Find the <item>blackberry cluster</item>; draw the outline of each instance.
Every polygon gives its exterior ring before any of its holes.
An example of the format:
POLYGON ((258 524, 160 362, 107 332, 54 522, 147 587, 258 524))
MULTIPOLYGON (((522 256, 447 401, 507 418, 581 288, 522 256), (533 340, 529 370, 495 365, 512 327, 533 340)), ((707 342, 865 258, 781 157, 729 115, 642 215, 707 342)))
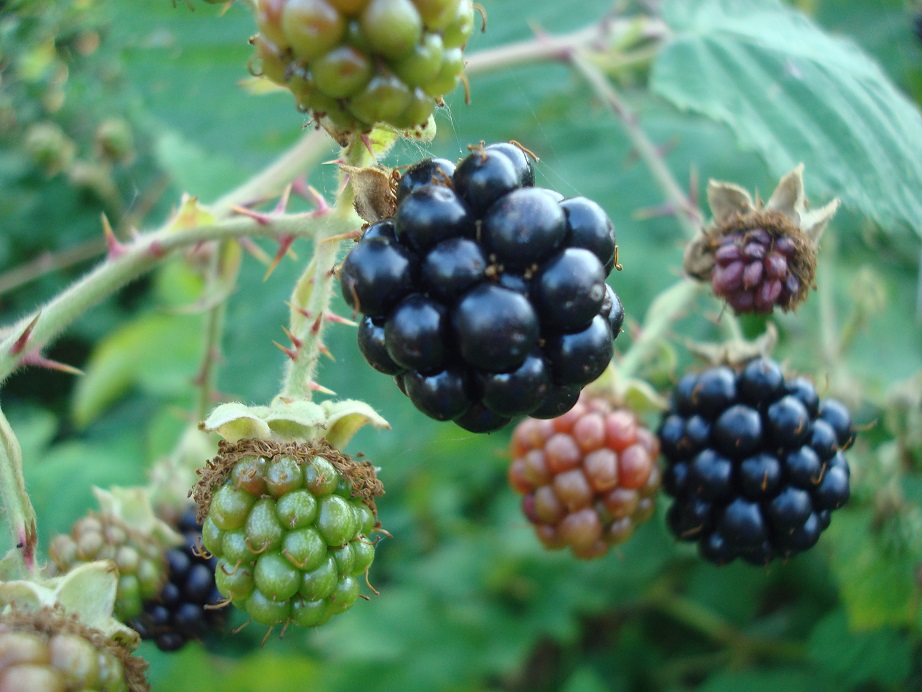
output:
POLYGON ((166 554, 168 573, 167 580, 157 597, 145 603, 143 613, 128 624, 144 639, 153 640, 161 651, 169 652, 180 650, 188 640, 197 640, 225 623, 227 609, 216 607, 223 599, 215 584, 215 571, 218 558, 203 556, 201 546, 201 527, 196 521, 196 512, 193 507, 182 515, 178 528, 186 543, 179 547, 170 548, 166 554))
POLYGON ((554 420, 526 419, 515 428, 511 445, 513 462, 509 470, 509 480, 514 489, 523 495, 522 508, 541 542, 549 549, 569 547, 577 557, 588 559, 604 555, 611 546, 621 544, 630 538, 637 526, 652 517, 661 476, 656 461, 659 454, 659 441, 630 410, 613 406, 605 399, 584 396, 572 409, 554 420))
POLYGON ((464 67, 463 50, 474 28, 474 10, 471 0, 259 0, 257 14, 259 33, 253 40, 264 76, 291 90, 300 109, 332 124, 339 131, 369 130, 376 122, 386 122, 402 130, 425 124, 438 100, 456 86, 464 67))
POLYGON ((200 511, 206 509, 201 531, 204 547, 216 557, 216 585, 222 595, 260 624, 316 626, 351 608, 359 597, 360 585, 374 558, 375 544, 369 537, 378 527, 373 495, 383 492, 370 464, 355 462, 322 441, 302 445, 243 439, 234 445, 222 443, 219 454, 194 490, 200 511))
POLYGON ((711 277, 711 283, 715 295, 726 300, 735 312, 768 314, 777 306, 784 310, 788 310, 795 306, 809 288, 805 281, 812 273, 805 274, 792 268, 804 251, 798 248, 795 237, 774 236, 762 227, 730 233, 722 237, 714 253, 715 264, 711 277))
POLYGON ((671 408, 664 416, 658 434, 667 465, 663 473, 663 487, 675 499, 666 516, 669 527, 679 540, 697 542, 703 558, 722 565, 740 557, 753 564, 764 565, 776 558, 788 558, 812 547, 829 524, 832 511, 844 505, 849 497, 849 467, 843 453, 855 439, 849 411, 835 399, 820 400, 813 384, 802 376, 786 380, 778 364, 768 358, 757 358, 737 372, 723 365, 681 378, 673 392, 671 408))
POLYGON ((457 165, 443 159, 428 159, 405 171, 396 188, 398 208, 394 217, 371 225, 346 258, 341 271, 342 294, 351 307, 364 315, 358 334, 359 349, 372 367, 395 378, 398 387, 423 413, 437 420, 451 420, 469 431, 484 432, 500 428, 519 415, 550 419, 574 407, 582 387, 598 377, 609 363, 624 316, 621 301, 605 280, 615 264, 615 233, 602 207, 583 196, 564 200, 558 192, 534 186, 534 172, 526 153, 511 144, 501 143, 478 148, 457 165))

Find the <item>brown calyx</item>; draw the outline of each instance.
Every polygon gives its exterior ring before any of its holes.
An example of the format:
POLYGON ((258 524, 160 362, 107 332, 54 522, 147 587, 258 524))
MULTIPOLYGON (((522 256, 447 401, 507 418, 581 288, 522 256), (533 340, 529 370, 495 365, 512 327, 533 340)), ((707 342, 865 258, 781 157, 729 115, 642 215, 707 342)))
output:
POLYGON ((199 479, 189 494, 197 504, 197 520, 201 525, 207 514, 215 491, 227 482, 235 465, 246 457, 261 457, 269 461, 283 457, 293 458, 300 466, 311 462, 316 457, 320 457, 331 463, 352 485, 351 497, 358 497, 377 515, 375 498, 384 494, 383 484, 376 476, 374 466, 368 461, 357 461, 334 447, 325 438, 308 442, 283 442, 249 438, 233 443, 220 440, 218 454, 197 472, 199 479))
POLYGON ((36 610, 24 610, 14 607, 3 615, 0 624, 0 631, 27 632, 49 638, 59 634, 72 634, 87 640, 99 651, 105 650, 111 652, 122 665, 125 679, 130 692, 147 692, 151 688, 144 675, 149 665, 147 661, 132 654, 126 646, 97 629, 89 627, 80 622, 75 614, 66 612, 58 603, 53 606, 46 606, 36 610))

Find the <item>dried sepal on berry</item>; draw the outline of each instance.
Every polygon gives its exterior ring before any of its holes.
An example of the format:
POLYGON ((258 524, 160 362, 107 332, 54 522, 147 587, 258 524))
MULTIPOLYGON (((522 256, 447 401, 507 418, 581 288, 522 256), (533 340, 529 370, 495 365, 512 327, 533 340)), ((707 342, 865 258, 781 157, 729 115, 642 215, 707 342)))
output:
POLYGON ((817 210, 808 210, 803 185, 803 164, 782 178, 768 201, 754 200, 747 191, 731 183, 711 181, 708 187, 708 199, 713 217, 712 222, 686 249, 683 265, 686 272, 698 280, 710 282, 715 294, 726 301, 738 313, 769 313, 776 307, 786 311, 794 310, 805 300, 810 289, 814 287, 819 238, 840 205, 837 198, 817 210))
POLYGON ((119 575, 112 561, 98 561, 78 566, 66 575, 42 581, 21 580, 0 582, 0 649, 4 654, 0 659, 0 684, 5 689, 93 689, 142 691, 150 688, 144 677, 148 662, 131 654, 140 642, 137 634, 113 618, 119 575))

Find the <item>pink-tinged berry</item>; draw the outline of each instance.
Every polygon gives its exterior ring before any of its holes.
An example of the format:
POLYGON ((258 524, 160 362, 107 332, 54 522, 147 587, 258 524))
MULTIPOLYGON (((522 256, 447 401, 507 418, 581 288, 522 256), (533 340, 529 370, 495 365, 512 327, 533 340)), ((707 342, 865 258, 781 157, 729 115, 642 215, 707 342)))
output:
POLYGON ((656 462, 659 452, 659 442, 632 411, 613 405, 606 400, 583 394, 574 407, 564 414, 552 420, 529 418, 521 422, 514 431, 511 448, 513 460, 508 473, 511 486, 523 496, 522 506, 525 516, 534 526, 539 540, 549 549, 570 548, 576 557, 587 559, 598 557, 630 538, 636 527, 651 517, 655 507, 655 496, 660 484, 660 474, 656 462))

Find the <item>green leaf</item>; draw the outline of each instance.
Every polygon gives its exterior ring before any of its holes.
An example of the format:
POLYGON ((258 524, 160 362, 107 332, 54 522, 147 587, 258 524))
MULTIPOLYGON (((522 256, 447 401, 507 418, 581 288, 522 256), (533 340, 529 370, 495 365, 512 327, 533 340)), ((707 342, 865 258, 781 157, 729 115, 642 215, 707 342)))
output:
POLYGON ((915 596, 915 562, 909 554, 885 550, 872 526, 873 518, 869 510, 837 512, 827 532, 833 541, 832 569, 840 586, 842 599, 851 625, 856 628, 872 628, 886 626, 912 625, 916 617, 915 596))
POLYGON ((86 426, 100 415, 108 406, 135 386, 140 385, 149 392, 162 394, 185 390, 194 372, 195 363, 201 354, 201 330, 197 328, 199 317, 152 313, 137 318, 113 332, 99 343, 90 358, 83 377, 76 384, 72 406, 72 414, 77 426, 86 426))
POLYGON ((684 0, 665 0, 662 15, 675 34, 654 63, 651 88, 680 108, 692 110, 728 124, 744 148, 757 151, 778 176, 803 161, 819 194, 840 196, 846 206, 864 213, 885 227, 903 223, 922 234, 922 201, 916 191, 922 187, 922 119, 917 109, 893 84, 874 61, 848 39, 830 37, 797 12, 774 0, 707 0, 691 3, 684 0))
POLYGON ((908 637, 891 628, 882 628, 866 632, 850 632, 848 624, 848 617, 844 610, 836 610, 821 620, 814 629, 809 639, 809 655, 816 666, 838 676, 847 687, 852 688, 867 682, 875 682, 885 685, 896 685, 907 678, 911 669, 912 645, 908 637))

